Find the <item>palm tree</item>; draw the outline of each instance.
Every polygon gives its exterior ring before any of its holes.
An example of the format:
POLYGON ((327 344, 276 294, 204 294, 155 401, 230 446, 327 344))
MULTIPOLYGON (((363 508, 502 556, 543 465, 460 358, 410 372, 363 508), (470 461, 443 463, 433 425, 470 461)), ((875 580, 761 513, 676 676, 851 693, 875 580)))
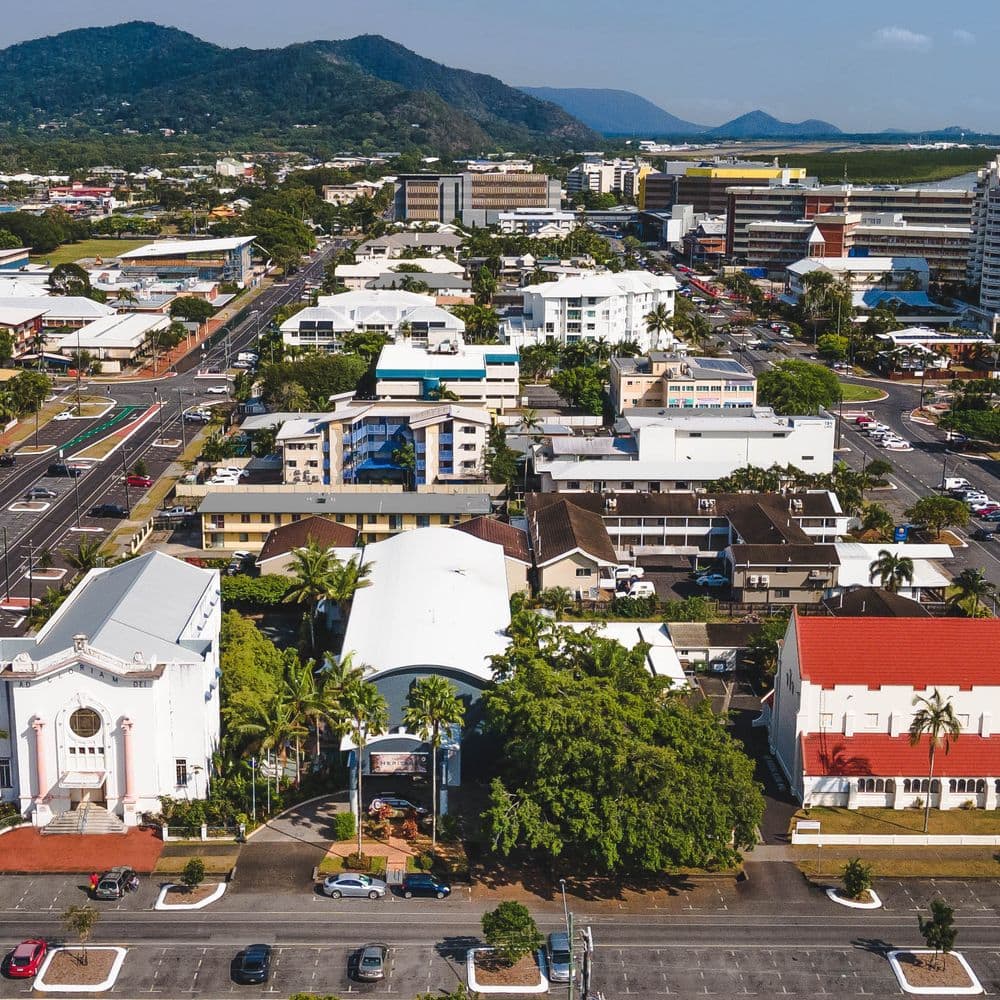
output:
POLYGON ((284 775, 290 743, 297 743, 307 732, 301 720, 295 716, 295 706, 291 703, 282 688, 267 701, 233 698, 223 710, 229 731, 246 741, 244 747, 245 751, 269 753, 275 751, 279 764, 279 774, 284 775))
POLYGON ((897 593, 901 584, 906 583, 912 583, 914 571, 913 561, 909 557, 897 555, 887 549, 881 549, 878 554, 878 558, 870 564, 869 581, 874 582, 878 578, 879 586, 891 593, 897 593))
POLYGON ((357 775, 357 806, 358 816, 357 831, 358 839, 357 854, 362 855, 363 779, 364 753, 369 735, 379 733, 385 730, 388 724, 388 704, 374 684, 364 681, 358 681, 351 684, 343 693, 342 701, 346 716, 349 722, 355 748, 357 775))
POLYGON ((301 737, 306 734, 306 723, 311 720, 315 728, 318 754, 319 726, 319 716, 323 713, 324 705, 314 674, 315 660, 309 659, 303 662, 293 651, 287 651, 285 655, 284 674, 282 688, 283 696, 289 707, 289 716, 302 727, 301 731, 296 731, 294 735, 296 776, 295 785, 299 786, 301 778, 301 737))
POLYGON ((948 603, 961 609, 969 618, 988 617, 989 613, 986 603, 995 598, 997 588, 986 579, 984 572, 979 569, 967 568, 957 575, 952 582, 957 591, 948 599, 948 603))
POLYGON ((364 679, 364 671, 362 667, 354 666, 353 653, 348 653, 337 658, 328 652, 324 657, 324 662, 318 672, 318 683, 320 688, 323 710, 317 721, 322 721, 336 737, 341 737, 349 731, 344 704, 345 692, 364 679))
POLYGON ((352 600, 358 590, 371 585, 369 577, 373 562, 361 562, 360 556, 343 561, 334 560, 330 590, 328 596, 337 603, 341 621, 346 622, 352 600))
POLYGON ((876 502, 864 504, 861 511, 861 529, 866 534, 875 534, 880 541, 891 541, 893 536, 894 521, 890 512, 883 505, 876 502))
POLYGON ((531 408, 526 408, 521 415, 521 427, 525 433, 531 436, 533 442, 537 443, 541 440, 542 422, 541 418, 537 409, 531 408))
POLYGON ((459 697, 457 689, 453 684, 441 675, 428 675, 415 681, 407 695, 407 706, 404 712, 404 722, 410 730, 418 733, 421 739, 430 742, 432 750, 432 850, 436 849, 436 820, 438 809, 437 778, 437 753, 441 743, 441 727, 461 724, 466 707, 459 697))
POLYGON ((99 561, 99 554, 102 546, 99 541, 82 539, 75 550, 62 550, 61 554, 69 565, 80 573, 86 573, 97 566, 99 561))
POLYGON ((305 547, 293 550, 292 557, 291 571, 293 582, 284 599, 286 603, 309 604, 310 648, 315 652, 316 648, 315 629, 315 620, 319 604, 323 600, 331 596, 335 569, 335 559, 327 549, 310 540, 305 547))
POLYGON ((917 746, 922 736, 926 734, 930 737, 928 749, 929 756, 928 789, 924 812, 923 832, 928 833, 930 801, 933 778, 935 753, 939 743, 943 743, 946 755, 949 754, 951 742, 960 738, 961 726, 954 713, 950 698, 942 699, 940 692, 935 688, 930 698, 914 697, 913 706, 921 706, 914 716, 909 731, 911 746, 917 746))
POLYGON ((661 336, 673 327, 673 318, 669 308, 665 303, 658 303, 643 317, 647 332, 655 337, 658 346, 661 336))
POLYGON ((400 444, 392 453, 392 462, 403 471, 405 488, 409 489, 414 483, 417 460, 414 444, 407 441, 400 444))

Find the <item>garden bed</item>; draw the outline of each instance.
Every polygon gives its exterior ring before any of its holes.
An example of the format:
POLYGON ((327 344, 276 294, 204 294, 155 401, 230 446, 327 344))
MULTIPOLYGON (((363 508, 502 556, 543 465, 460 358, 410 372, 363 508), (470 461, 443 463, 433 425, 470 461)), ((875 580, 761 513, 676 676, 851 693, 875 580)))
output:
POLYGON ((975 995, 983 992, 983 987, 962 955, 957 953, 936 954, 932 951, 923 949, 889 951, 887 956, 901 989, 908 993, 927 995, 975 995))
POLYGON ((158 910, 198 910, 206 907, 223 896, 226 890, 226 883, 206 883, 189 890, 187 886, 167 883, 162 888, 154 908, 158 910))
MULTIPOLYGON (((902 809, 872 808, 851 810, 843 808, 813 806, 809 811, 799 810, 791 819, 789 832, 795 829, 796 823, 801 820, 819 821, 821 834, 853 834, 894 835, 923 834, 923 809, 902 809)), ((978 809, 955 809, 943 810, 931 809, 929 819, 928 833, 932 835, 997 835, 999 816, 997 811, 978 809)))
POLYGON ((86 950, 86 963, 83 962, 83 949, 79 947, 56 948, 51 950, 44 962, 34 983, 34 990, 38 992, 67 993, 94 993, 106 991, 114 986, 126 954, 126 948, 89 946, 86 950))
POLYGON ((484 993, 531 994, 548 992, 549 982, 543 971, 544 960, 540 951, 523 957, 512 966, 497 959, 491 948, 477 948, 469 950, 467 958, 467 971, 470 990, 484 993))

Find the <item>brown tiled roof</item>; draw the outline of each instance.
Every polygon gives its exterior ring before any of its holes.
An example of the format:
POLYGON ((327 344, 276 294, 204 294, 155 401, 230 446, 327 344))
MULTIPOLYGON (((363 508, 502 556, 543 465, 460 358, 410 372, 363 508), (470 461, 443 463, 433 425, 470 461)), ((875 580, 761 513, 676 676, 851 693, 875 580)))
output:
POLYGON ((774 504, 764 501, 731 508, 724 514, 744 543, 753 544, 810 543, 809 537, 793 518, 787 507, 778 507, 774 504))
POLYGON ((767 566, 839 566, 840 562, 836 547, 831 544, 741 544, 730 546, 729 550, 736 565, 767 566))
POLYGON ((354 528, 323 517, 313 516, 272 529, 268 534, 263 547, 258 557, 258 563, 284 554, 313 542, 327 548, 341 548, 354 547, 357 543, 358 531, 354 528))
POLYGON ((837 596, 828 598, 822 602, 832 615, 838 617, 858 617, 863 616, 886 617, 929 617, 930 613, 924 606, 913 600, 875 587, 858 587, 837 596))
POLYGON ((452 525, 453 529, 465 532, 482 540, 501 545, 504 550, 505 557, 530 564, 531 559, 526 532, 494 517, 480 516, 460 524, 452 525))
POLYGON ((532 541, 537 564, 542 565, 578 549, 601 562, 613 564, 617 563, 617 556, 602 519, 600 515, 584 509, 564 497, 560 497, 558 501, 532 513, 530 520, 532 541))

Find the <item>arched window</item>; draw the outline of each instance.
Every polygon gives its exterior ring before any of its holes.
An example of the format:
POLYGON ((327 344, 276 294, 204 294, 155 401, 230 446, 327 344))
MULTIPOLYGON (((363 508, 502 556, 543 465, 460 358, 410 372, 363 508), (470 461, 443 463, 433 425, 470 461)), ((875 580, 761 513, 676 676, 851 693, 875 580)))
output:
POLYGON ((896 789, 895 783, 894 779, 887 779, 885 787, 887 793, 895 793, 896 789))
POLYGON ((930 793, 935 794, 940 793, 941 788, 939 779, 935 779, 931 782, 930 789, 930 793))
POLYGON ((885 788, 884 780, 880 778, 875 781, 875 791, 880 793, 884 792, 885 788))
POLYGON ((922 779, 919 783, 919 789, 923 794, 928 792, 928 779, 922 779))
MULTIPOLYGON (((911 791, 911 783, 910 779, 904 779, 903 784, 903 790, 904 794, 909 794, 911 791)), ((998 780, 998 785, 1000 785, 1000 780, 998 780)))
POLYGON ((954 793, 957 791, 957 783, 955 779, 949 779, 949 792, 954 793))
POLYGON ((976 782, 975 792, 979 794, 985 794, 986 790, 986 783, 985 779, 978 779, 976 782))

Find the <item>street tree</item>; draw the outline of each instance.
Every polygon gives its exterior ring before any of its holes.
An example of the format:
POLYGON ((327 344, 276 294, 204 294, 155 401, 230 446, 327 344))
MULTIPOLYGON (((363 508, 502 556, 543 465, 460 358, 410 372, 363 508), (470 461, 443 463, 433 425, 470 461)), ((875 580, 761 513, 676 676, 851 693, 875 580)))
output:
POLYGON ((921 498, 905 512, 908 518, 918 525, 932 531, 936 537, 947 527, 962 527, 969 522, 969 510, 962 501, 943 495, 928 495, 921 498))
POLYGON ((650 675, 642 647, 630 650, 590 629, 581 632, 549 622, 539 631, 527 627, 538 615, 522 612, 512 618, 509 650, 492 660, 496 683, 484 693, 485 720, 502 745, 500 776, 493 780, 484 820, 493 847, 503 855, 525 846, 548 862, 595 871, 660 871, 672 865, 709 866, 734 860, 736 850, 753 844, 764 804, 759 787, 753 780, 753 764, 720 724, 707 700, 694 707, 670 689, 670 681, 650 675))
POLYGON ((99 910, 88 904, 82 905, 71 905, 62 915, 62 920, 68 931, 75 934, 78 938, 82 951, 81 964, 88 965, 88 959, 86 946, 100 917, 99 910))
POLYGON ((868 539, 874 538, 880 541, 889 542, 893 540, 894 520, 888 509, 882 504, 875 502, 863 504, 860 514, 861 530, 868 539))
POLYGON ((760 374, 758 381, 758 393, 761 403, 772 407, 780 415, 796 415, 815 414, 819 408, 828 408, 839 400, 841 391, 838 379, 832 370, 822 365, 800 360, 787 360, 778 363, 771 369, 760 374))
POLYGON ((205 880, 205 865, 203 859, 199 857, 193 857, 188 860, 183 870, 181 877, 182 884, 186 886, 188 890, 193 892, 205 880))
POLYGON ((545 942, 534 920, 525 906, 515 901, 508 900, 501 903, 494 910, 485 912, 480 920, 485 941, 494 951, 499 959, 509 965, 515 965, 521 958, 538 950, 545 942))
POLYGON ((455 686, 442 675, 429 675, 415 680, 408 693, 404 717, 407 728, 416 733, 426 742, 430 742, 432 751, 432 850, 436 849, 438 802, 437 788, 438 774, 437 759, 442 740, 442 730, 446 727, 459 726, 464 718, 465 706, 455 686))
POLYGON ((915 696, 912 704, 919 707, 913 718, 909 730, 909 741, 911 746, 917 746, 925 735, 928 737, 928 790, 924 806, 924 816, 923 833, 928 832, 931 791, 933 784, 935 754, 939 745, 943 745, 945 754, 949 754, 951 742, 958 739, 961 733, 961 726, 954 712, 950 698, 943 698, 936 687, 929 698, 915 696))
POLYGON ((897 593, 902 585, 913 582, 914 567, 912 559, 907 556, 898 554, 886 549, 880 549, 877 558, 869 565, 869 582, 873 583, 877 581, 879 586, 891 593, 897 593))
POLYGON ((179 320, 185 320, 202 324, 215 314, 215 308, 209 301, 193 296, 185 295, 177 298, 171 303, 169 311, 171 318, 179 320))
POLYGON ((940 955, 947 955, 953 949, 957 934, 957 930, 954 925, 954 910, 941 899, 935 899, 930 902, 931 918, 925 918, 918 914, 918 924, 920 933, 924 940, 927 947, 933 950, 935 965, 940 955))
POLYGON ((846 896, 852 900, 857 900, 863 897, 871 890, 872 882, 872 866, 863 862, 860 858, 855 858, 848 861, 842 869, 842 875, 846 896))

